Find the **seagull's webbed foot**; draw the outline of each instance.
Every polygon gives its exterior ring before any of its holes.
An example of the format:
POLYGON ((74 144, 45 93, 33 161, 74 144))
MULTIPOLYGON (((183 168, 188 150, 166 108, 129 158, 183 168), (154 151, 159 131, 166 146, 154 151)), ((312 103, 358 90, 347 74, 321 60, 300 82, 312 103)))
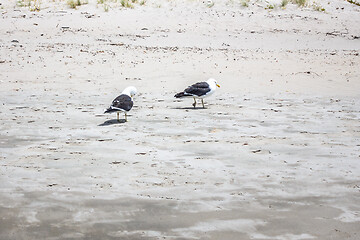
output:
POLYGON ((192 104, 195 109, 196 106, 196 100, 194 96, 194 103, 192 104))

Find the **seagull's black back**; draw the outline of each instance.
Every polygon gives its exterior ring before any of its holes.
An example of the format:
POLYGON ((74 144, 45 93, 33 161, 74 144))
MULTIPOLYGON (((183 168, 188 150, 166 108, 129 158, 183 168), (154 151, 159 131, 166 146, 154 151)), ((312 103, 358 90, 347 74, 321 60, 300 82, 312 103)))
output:
POLYGON ((190 94, 192 95, 201 96, 205 95, 210 91, 211 91, 209 84, 206 82, 199 82, 190 86, 184 90, 185 95, 186 94, 190 94))
POLYGON ((117 111, 118 111, 121 109, 125 111, 129 111, 133 106, 133 102, 130 96, 129 96, 125 94, 122 94, 120 95, 114 99, 111 105, 105 112, 106 113, 117 111))

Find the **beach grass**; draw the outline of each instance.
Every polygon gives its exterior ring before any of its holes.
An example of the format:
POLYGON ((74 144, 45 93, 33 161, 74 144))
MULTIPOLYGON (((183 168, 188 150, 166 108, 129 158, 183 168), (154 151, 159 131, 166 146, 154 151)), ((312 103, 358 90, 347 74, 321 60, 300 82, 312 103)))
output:
POLYGON ((29 10, 32 11, 40 11, 41 7, 41 1, 39 0, 19 0, 16 2, 16 6, 21 7, 29 7, 29 10))
POLYGON ((79 6, 86 4, 88 4, 88 1, 86 0, 87 1, 73 0, 68 0, 67 3, 67 4, 70 8, 75 9, 79 6))
POLYGON ((313 2, 312 6, 315 11, 324 12, 325 12, 325 8, 320 5, 319 3, 313 2))
POLYGON ((288 0, 282 0, 282 1, 280 5, 281 8, 285 8, 289 2, 288 0))
POLYGON ((248 7, 249 5, 250 0, 241 0, 241 1, 240 3, 242 7, 248 7))
POLYGON ((355 5, 360 6, 360 3, 356 1, 352 0, 347 0, 347 2, 348 2, 355 5))
POLYGON ((307 4, 307 0, 292 0, 292 3, 296 4, 300 7, 305 7, 307 4))

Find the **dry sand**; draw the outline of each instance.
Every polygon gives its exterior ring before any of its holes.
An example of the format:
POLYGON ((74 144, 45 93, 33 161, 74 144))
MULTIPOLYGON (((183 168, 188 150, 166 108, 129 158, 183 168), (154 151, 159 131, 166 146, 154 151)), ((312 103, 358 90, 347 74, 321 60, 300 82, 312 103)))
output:
POLYGON ((109 5, 109 11, 105 13, 103 5, 92 2, 75 10, 68 8, 65 2, 42 2, 40 12, 31 12, 25 7, 16 7, 13 1, 2 1, 0 20, 0 83, 1 88, 0 129, 0 239, 343 239, 360 239, 360 233, 360 38, 360 7, 341 0, 320 1, 326 12, 316 11, 311 7, 300 8, 290 2, 285 9, 265 9, 268 3, 259 1, 244 8, 238 1, 215 1, 211 8, 201 1, 179 1, 148 1, 143 7, 136 3, 134 9, 121 8, 119 3, 109 5), (205 80, 210 77, 216 78, 222 87, 210 98, 205 101, 207 108, 191 109, 191 99, 179 101, 172 96, 192 83, 205 80), (139 92, 127 123, 116 123, 116 114, 104 116, 103 111, 120 92, 129 85, 137 86, 139 92))

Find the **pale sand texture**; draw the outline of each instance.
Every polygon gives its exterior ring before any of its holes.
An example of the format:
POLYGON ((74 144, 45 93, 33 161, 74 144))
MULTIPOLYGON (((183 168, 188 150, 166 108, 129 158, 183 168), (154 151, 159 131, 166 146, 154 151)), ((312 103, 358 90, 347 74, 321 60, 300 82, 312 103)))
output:
POLYGON ((320 1, 326 13, 289 4, 286 9, 265 10, 267 3, 259 2, 244 9, 238 1, 218 1, 210 8, 200 1, 148 1, 145 6, 135 5, 135 9, 125 9, 114 3, 107 13, 93 2, 71 11, 64 2, 43 2, 41 12, 31 12, 26 8, 14 7, 13 1, 2 2, 0 21, 0 103, 0 239, 343 239, 360 239, 360 55, 360 7, 343 1, 320 1), (216 78, 221 86, 213 96, 205 100, 207 109, 191 109, 192 99, 178 101, 172 95, 197 81, 203 81, 210 77, 216 78), (103 110, 128 85, 136 86, 139 92, 127 123, 116 123, 116 114, 102 115, 103 110))

